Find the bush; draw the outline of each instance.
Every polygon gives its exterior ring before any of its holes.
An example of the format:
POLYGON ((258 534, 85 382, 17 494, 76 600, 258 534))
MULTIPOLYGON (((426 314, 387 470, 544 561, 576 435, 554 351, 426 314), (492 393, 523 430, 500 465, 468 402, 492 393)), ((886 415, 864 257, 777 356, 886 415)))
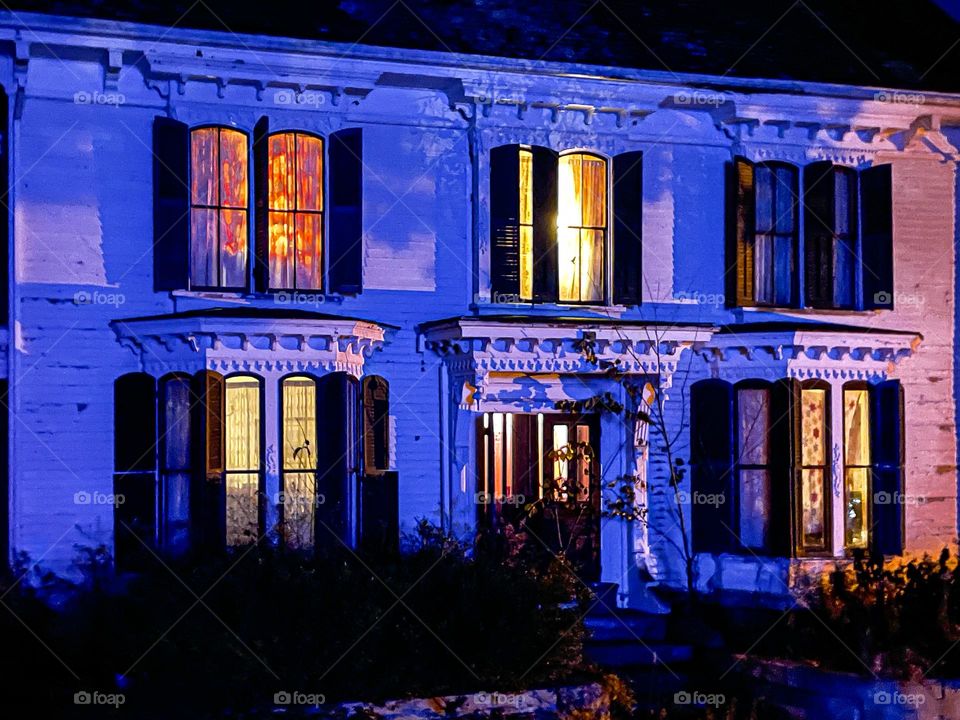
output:
POLYGON ((2 602, 11 610, 0 619, 4 648, 0 668, 8 687, 25 689, 21 697, 35 708, 40 700, 71 707, 74 693, 85 690, 125 694, 124 712, 167 717, 174 706, 180 718, 189 707, 196 717, 222 716, 225 708, 243 710, 269 707, 277 691, 316 693, 331 701, 462 693, 494 689, 506 691, 573 680, 581 665, 583 628, 578 610, 567 605, 573 589, 562 568, 530 569, 479 550, 475 552, 424 524, 404 555, 387 558, 362 557, 345 550, 314 555, 255 546, 221 556, 154 565, 135 577, 115 577, 103 551, 85 551, 78 564, 85 581, 72 585, 59 578, 36 574, 12 587, 2 602), (44 685, 40 696, 29 689, 44 685))

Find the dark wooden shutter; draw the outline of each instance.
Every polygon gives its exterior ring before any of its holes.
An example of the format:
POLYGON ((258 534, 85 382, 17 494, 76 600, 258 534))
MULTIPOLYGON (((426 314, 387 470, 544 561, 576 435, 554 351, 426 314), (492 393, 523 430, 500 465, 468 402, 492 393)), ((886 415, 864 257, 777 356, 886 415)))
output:
POLYGON ((892 166, 888 164, 869 168, 860 172, 860 190, 863 296, 863 306, 868 309, 893 309, 894 290, 893 261, 892 180, 892 166))
POLYGON ((226 499, 224 474, 225 466, 225 382, 222 376, 214 372, 203 371, 194 375, 192 386, 193 414, 191 425, 194 465, 194 473, 190 501, 191 531, 191 542, 195 548, 211 551, 221 550, 226 545, 226 499))
POLYGON ((360 546, 367 553, 378 555, 397 553, 399 546, 399 515, 398 474, 394 470, 377 475, 369 475, 363 478, 361 486, 360 509, 360 546))
POLYGON ((161 291, 184 289, 188 287, 189 277, 189 229, 190 225, 189 166, 189 129, 185 124, 163 116, 154 118, 153 133, 154 232, 154 290, 161 291))
POLYGON ((330 291, 347 294, 356 294, 362 292, 363 232, 362 216, 363 206, 363 155, 362 132, 360 128, 351 128, 330 134, 328 155, 329 201, 329 257, 328 274, 330 291))
POLYGON ((734 307, 751 306, 755 304, 754 280, 755 200, 755 181, 754 164, 745 158, 737 157, 728 167, 728 233, 726 270, 727 284, 727 304, 734 307))
POLYGON ((155 545, 157 498, 156 472, 157 462, 156 446, 157 438, 156 384, 153 377, 144 373, 133 373, 119 377, 114 383, 114 409, 115 471, 113 491, 116 502, 114 506, 114 552, 117 569, 124 570, 140 568, 151 554, 147 548, 155 545))
POLYGON ((497 295, 519 298, 520 286, 520 145, 507 145, 493 148, 490 155, 491 284, 495 302, 497 295))
POLYGON ((315 516, 316 520, 315 538, 317 547, 335 548, 340 545, 336 538, 350 546, 351 542, 349 535, 352 499, 356 490, 355 482, 359 465, 359 401, 358 380, 347 373, 335 372, 320 378, 317 383, 317 488, 323 499, 315 516))
POLYGON ((822 309, 833 305, 833 236, 835 229, 835 184, 833 164, 825 161, 812 163, 803 168, 804 246, 805 305, 822 309))
POLYGON ((10 418, 9 381, 5 378, 0 380, 0 572, 4 572, 10 568, 10 493, 10 451, 9 440, 10 418))
POLYGON ((779 557, 791 557, 794 553, 794 517, 793 513, 796 476, 799 472, 801 443, 800 434, 800 411, 799 384, 793 379, 783 379, 772 384, 771 391, 769 454, 771 484, 767 548, 772 555, 779 557))
POLYGON ((873 547, 879 552, 888 555, 897 555, 903 552, 904 525, 903 478, 904 450, 904 404, 902 387, 898 380, 889 380, 870 387, 871 453, 873 477, 872 488, 873 526, 871 535, 873 547))
POLYGON ((691 492, 714 496, 723 500, 717 503, 693 502, 691 524, 694 552, 724 552, 736 544, 734 535, 737 531, 734 486, 734 452, 733 387, 723 380, 710 379, 697 382, 691 388, 690 432, 691 446, 690 450, 692 469, 691 492))
POLYGON ((268 291, 269 277, 269 128, 269 118, 265 115, 255 124, 253 154, 254 158, 255 238, 254 267, 254 277, 255 289, 260 292, 268 291))
POLYGON ((362 380, 364 473, 368 475, 377 474, 389 469, 389 441, 390 437, 389 416, 389 383, 381 376, 367 376, 362 380))
POLYGON ((558 153, 548 148, 535 146, 531 148, 533 159, 533 246, 534 256, 533 279, 534 298, 536 302, 556 302, 558 298, 558 263, 557 240, 558 188, 558 153))
POLYGON ((614 214, 613 255, 613 299, 616 304, 629 305, 639 305, 642 297, 642 222, 643 208, 642 151, 634 151, 615 156, 613 160, 613 210, 614 214))

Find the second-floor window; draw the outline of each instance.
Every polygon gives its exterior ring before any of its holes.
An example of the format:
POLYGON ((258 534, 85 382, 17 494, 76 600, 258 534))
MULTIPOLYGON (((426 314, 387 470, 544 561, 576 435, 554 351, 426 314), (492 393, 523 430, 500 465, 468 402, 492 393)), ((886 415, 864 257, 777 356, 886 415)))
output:
POLYGON ((740 157, 733 162, 727 275, 729 304, 735 306, 804 307, 823 309, 860 309, 891 308, 893 303, 892 178, 890 165, 878 165, 860 171, 826 162, 816 162, 800 168, 783 162, 754 163, 740 157))
POLYGON ((490 157, 490 188, 491 228, 490 267, 491 296, 492 302, 537 303, 602 304, 608 301, 629 305, 640 303, 642 279, 642 152, 636 151, 615 156, 612 161, 593 153, 578 151, 561 153, 539 146, 510 145, 493 148, 490 157))

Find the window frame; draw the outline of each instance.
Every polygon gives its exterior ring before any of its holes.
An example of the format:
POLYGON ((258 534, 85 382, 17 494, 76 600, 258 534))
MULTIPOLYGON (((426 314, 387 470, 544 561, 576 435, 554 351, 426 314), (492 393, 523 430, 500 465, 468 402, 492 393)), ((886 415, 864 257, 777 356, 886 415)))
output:
MULTIPOLYGON (((280 496, 277 511, 281 542, 288 546, 286 527, 286 475, 291 474, 303 474, 312 473, 314 480, 314 506, 311 518, 311 533, 315 533, 316 513, 320 493, 319 480, 319 421, 317 409, 318 377, 312 374, 303 372, 292 372, 278 378, 278 404, 276 418, 278 425, 277 435, 280 449, 278 460, 278 475, 280 496), (297 469, 287 469, 285 462, 285 442, 286 444, 284 411, 285 405, 285 385, 287 380, 309 380, 313 383, 314 399, 313 405, 314 411, 313 463, 313 468, 297 469)), ((312 537, 311 547, 316 544, 316 538, 312 537)))
POLYGON ((187 266, 187 289, 191 291, 233 293, 248 293, 251 287, 251 237, 254 221, 253 194, 255 189, 253 181, 253 139, 251 133, 235 126, 219 123, 204 123, 188 126, 187 190, 188 198, 188 215, 186 219, 188 229, 187 266), (193 164, 193 137, 195 132, 207 129, 217 129, 217 150, 219 158, 222 131, 227 130, 241 134, 246 140, 246 154, 247 202, 244 208, 220 205, 221 192, 220 167, 217 167, 218 205, 201 205, 194 203, 193 190, 194 169, 193 164), (195 209, 217 211, 217 278, 222 271, 221 258, 220 227, 221 213, 225 210, 243 210, 246 214, 246 236, 244 240, 245 253, 244 274, 244 285, 238 286, 193 284, 194 271, 193 262, 194 238, 192 218, 195 209))
MULTIPOLYGON (((560 263, 558 257, 557 270, 557 294, 556 305, 565 306, 609 306, 611 298, 609 276, 611 272, 609 265, 612 254, 609 247, 612 239, 611 224, 612 214, 612 158, 594 150, 579 148, 568 148, 557 153, 557 191, 558 212, 557 223, 553 241, 557 252, 559 252, 560 234, 559 216, 560 176, 559 167, 563 158, 577 155, 602 161, 604 166, 604 217, 605 225, 601 227, 584 225, 563 227, 578 230, 578 239, 584 230, 602 233, 600 266, 601 270, 601 285, 598 300, 566 300, 560 298, 560 263)), ((582 257, 578 252, 578 272, 582 272, 582 257)), ((583 205, 581 200, 580 214, 582 219, 583 205)), ((583 174, 581 166, 581 188, 583 174)))
MULTIPOLYGON (((263 190, 266 198, 266 204, 262 211, 266 214, 267 236, 266 258, 257 258, 257 262, 263 262, 267 270, 265 293, 271 295, 282 293, 325 293, 328 283, 327 271, 329 231, 328 225, 329 211, 329 185, 328 181, 329 167, 329 146, 328 137, 320 133, 295 128, 272 130, 266 135, 268 168, 270 160, 270 139, 279 135, 294 135, 294 159, 296 160, 296 150, 298 138, 302 136, 320 140, 321 144, 322 171, 320 181, 321 210, 273 210, 270 206, 270 186, 269 171, 266 180, 266 186, 263 190), (272 251, 269 235, 270 215, 275 212, 293 215, 294 229, 293 268, 294 286, 284 287, 275 287, 270 284, 271 255, 272 251), (318 215, 320 220, 319 287, 296 287, 296 254, 297 250, 296 223, 298 215, 318 215)), ((296 204, 299 163, 294 162, 294 200, 296 204)))
POLYGON ((833 538, 832 475, 833 469, 832 446, 832 385, 825 380, 812 379, 799 382, 798 397, 802 405, 803 390, 821 390, 825 392, 824 403, 823 434, 824 458, 822 466, 803 464, 802 416, 802 406, 798 416, 799 430, 793 437, 799 436, 799 444, 794 453, 797 460, 796 470, 793 477, 793 498, 795 506, 793 535, 795 555, 799 557, 833 557, 833 538), (803 489, 802 474, 804 469, 821 469, 823 473, 823 509, 824 543, 822 548, 807 547, 803 543, 802 493, 803 489))
POLYGON ((872 445, 873 423, 873 404, 871 400, 872 390, 869 382, 860 380, 844 382, 841 389, 843 414, 842 422, 843 442, 842 458, 843 468, 843 482, 842 505, 844 515, 843 532, 843 546, 845 555, 850 556, 855 551, 870 551, 874 534, 872 526, 874 522, 873 491, 873 450, 872 445), (848 452, 846 418, 846 394, 848 390, 864 391, 866 399, 867 421, 867 448, 869 455, 867 465, 853 465, 847 462, 848 458, 848 452), (850 469, 866 470, 866 490, 864 499, 866 512, 864 524, 866 535, 865 543, 861 545, 850 545, 847 541, 846 518, 848 503, 848 491, 847 474, 850 469))
POLYGON ((190 500, 190 488, 196 468, 193 458, 194 432, 194 408, 197 402, 193 386, 193 375, 180 371, 165 373, 157 379, 157 396, 158 460, 157 464, 158 484, 158 539, 161 547, 167 548, 169 522, 167 500, 167 476, 184 472, 188 478, 188 508, 185 531, 186 535, 185 540, 188 547, 190 542, 191 523, 190 500), (175 380, 185 383, 190 402, 187 411, 187 463, 184 469, 169 468, 166 463, 168 439, 171 428, 167 425, 166 410, 166 392, 168 383, 175 380))
MULTIPOLYGON (((735 552, 750 554, 754 553, 763 554, 769 553, 770 537, 766 538, 763 548, 744 545, 742 534, 742 517, 743 497, 741 479, 741 471, 760 470, 767 472, 768 482, 768 499, 767 506, 769 511, 775 467, 771 455, 771 431, 774 425, 773 411, 774 393, 774 384, 767 380, 756 378, 747 378, 732 384, 733 406, 730 411, 733 419, 733 459, 732 470, 733 476, 731 484, 734 497, 736 527, 728 529, 735 534, 735 552), (739 394, 742 390, 764 390, 767 394, 768 427, 764 439, 767 460, 766 464, 741 463, 740 411, 739 394)), ((767 516, 767 529, 769 534, 771 517, 767 516)))
MULTIPOLYGON (((222 477, 224 498, 228 500, 227 476, 231 474, 257 474, 257 536, 251 539, 250 543, 257 543, 266 533, 266 417, 265 379, 261 376, 247 371, 237 371, 222 375, 224 386, 224 415, 222 420, 224 440, 224 459, 222 477), (229 379, 243 378, 256 380, 258 387, 259 413, 260 420, 258 429, 259 457, 259 469, 232 471, 227 468, 227 460, 229 453, 227 427, 229 379)), ((230 531, 229 518, 225 516, 224 523, 227 532, 224 538, 227 548, 246 548, 249 543, 230 545, 228 541, 230 531)), ((226 515, 226 502, 223 507, 226 515)))
POLYGON ((803 306, 800 296, 800 277, 802 273, 802 266, 800 254, 801 220, 803 194, 801 180, 802 166, 782 160, 768 160, 754 163, 754 217, 752 230, 751 249, 753 256, 753 306, 764 308, 798 308, 803 306), (777 212, 779 192, 783 191, 777 175, 778 169, 786 169, 792 172, 794 184, 791 203, 794 221, 792 232, 783 233, 776 231, 779 219, 777 212), (773 245, 771 252, 771 263, 773 299, 770 303, 759 299, 760 286, 757 280, 759 249, 758 239, 762 236, 769 237, 773 245), (778 286, 776 273, 777 261, 777 240, 783 237, 789 238, 792 269, 787 278, 791 300, 787 305, 776 301, 778 286), (757 225, 759 187, 758 172, 762 167, 772 175, 770 216, 772 223, 770 231, 760 232, 757 225))

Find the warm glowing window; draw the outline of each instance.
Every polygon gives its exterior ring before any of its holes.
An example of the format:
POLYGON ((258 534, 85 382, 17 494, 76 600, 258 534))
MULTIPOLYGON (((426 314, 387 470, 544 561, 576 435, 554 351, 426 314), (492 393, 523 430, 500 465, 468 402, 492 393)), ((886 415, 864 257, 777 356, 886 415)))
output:
POLYGON ((558 175, 558 232, 557 241, 559 276, 559 300, 573 302, 602 301, 604 293, 603 275, 605 238, 607 229, 607 171, 605 159, 584 153, 570 153, 560 157, 558 175))
POLYGON ((244 376, 226 378, 226 396, 225 439, 226 461, 225 472, 227 545, 237 545, 256 541, 259 529, 259 497, 261 466, 261 418, 260 383, 256 378, 244 376))
POLYGON ((867 388, 844 388, 844 450, 845 472, 845 545, 850 548, 862 548, 867 546, 869 538, 870 518, 870 477, 871 473, 869 395, 867 388))
POLYGON ((799 529, 799 546, 806 550, 825 550, 829 545, 826 505, 828 496, 829 459, 827 437, 827 423, 828 391, 824 388, 810 388, 801 389, 800 402, 801 433, 799 507, 800 516, 799 529))
POLYGON ((190 280, 193 287, 243 289, 247 284, 248 214, 248 140, 244 133, 228 128, 209 127, 192 130, 190 146, 191 208, 190 213, 191 241, 190 280))
POLYGON ((269 139, 269 284, 272 289, 321 289, 323 207, 323 140, 317 137, 295 132, 272 134, 269 139))
POLYGON ((316 384, 313 379, 305 377, 291 377, 282 382, 282 493, 283 535, 286 543, 292 547, 308 547, 314 544, 314 510, 318 501, 316 482, 317 459, 316 384))
POLYGON ((532 151, 526 148, 520 148, 519 155, 520 200, 519 205, 519 236, 520 256, 519 264, 520 284, 520 299, 525 300, 533 300, 533 275, 534 259, 533 236, 533 155, 532 151))

